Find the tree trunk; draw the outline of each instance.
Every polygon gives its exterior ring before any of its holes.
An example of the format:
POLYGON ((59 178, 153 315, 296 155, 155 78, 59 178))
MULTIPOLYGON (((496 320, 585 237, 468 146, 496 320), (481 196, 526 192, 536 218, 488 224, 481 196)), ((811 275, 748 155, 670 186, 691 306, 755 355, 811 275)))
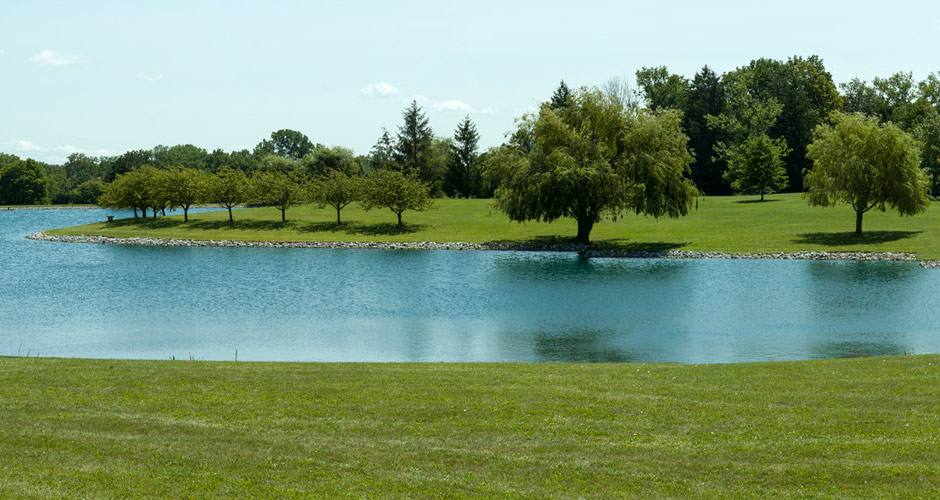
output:
POLYGON ((133 207, 134 217, 135 219, 139 217, 138 216, 137 207, 135 207, 137 206, 133 207))
POLYGON ((856 228, 855 233, 859 235, 862 234, 862 221, 864 212, 860 211, 856 211, 856 228))
POLYGON ((338 207, 336 211, 337 213, 337 225, 341 225, 340 213, 340 209, 338 207))
POLYGON ((189 207, 188 206, 184 206, 184 222, 188 222, 188 211, 189 207))
POLYGON ((229 218, 230 222, 233 222, 232 208, 231 206, 227 206, 228 210, 229 218))
POLYGON ((286 207, 285 209, 281 209, 282 217, 282 223, 285 222, 286 222, 286 207))
POLYGON ((578 230, 577 236, 575 240, 578 243, 589 244, 589 235, 592 229, 595 222, 593 218, 586 218, 577 220, 578 230))
POLYGON ((762 190, 760 193, 761 197, 760 200, 763 201, 764 201, 764 193, 762 190))
POLYGON ((398 220, 398 226, 403 226, 402 217, 402 212, 397 212, 398 220))

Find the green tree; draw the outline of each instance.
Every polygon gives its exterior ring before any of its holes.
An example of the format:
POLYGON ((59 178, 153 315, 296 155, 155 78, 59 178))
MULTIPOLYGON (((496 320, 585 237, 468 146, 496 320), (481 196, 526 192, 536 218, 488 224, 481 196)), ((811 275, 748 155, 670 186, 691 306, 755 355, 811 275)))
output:
POLYGON ((913 136, 922 143, 921 167, 930 177, 930 193, 936 196, 940 187, 940 153, 940 115, 935 110, 921 122, 914 131, 913 136))
POLYGON ((145 165, 152 165, 154 161, 152 150, 130 150, 121 155, 104 160, 108 167, 108 173, 104 180, 109 182, 115 179, 118 174, 122 174, 145 165))
POLYGON ((780 111, 766 133, 771 137, 781 137, 785 139, 789 152, 784 158, 788 175, 788 186, 795 191, 802 190, 803 172, 812 165, 805 155, 806 146, 811 142, 813 129, 827 118, 831 112, 842 107, 842 100, 829 72, 825 68, 822 60, 816 55, 805 58, 794 56, 785 61, 763 58, 754 60, 747 66, 739 68, 725 77, 739 80, 744 83, 748 93, 761 103, 773 99, 780 107, 780 111))
POLYGON ((256 176, 253 183, 253 199, 261 205, 274 207, 282 213, 282 222, 286 222, 286 211, 292 206, 305 200, 306 191, 296 179, 279 171, 265 171, 256 176))
POLYGON ((248 178, 242 170, 232 168, 224 165, 215 176, 209 181, 208 192, 209 201, 217 203, 228 210, 229 218, 230 222, 233 222, 233 216, 232 209, 236 206, 240 205, 248 201, 251 194, 250 183, 248 178))
POLYGON ((681 130, 679 114, 675 111, 633 113, 623 107, 619 101, 594 90, 583 88, 574 93, 569 107, 556 109, 544 103, 537 116, 527 115, 518 121, 519 127, 510 143, 491 154, 484 165, 484 175, 496 183, 497 206, 515 221, 537 220, 549 222, 564 216, 575 219, 578 226, 576 241, 587 244, 592 227, 605 215, 615 218, 625 210, 657 217, 685 215, 695 202, 698 192, 685 176, 692 158, 687 149, 687 137, 681 130))
POLYGON ((683 76, 669 73, 666 66, 650 68, 644 67, 636 72, 637 83, 640 94, 646 102, 650 109, 670 109, 683 110, 686 106, 690 85, 688 79, 683 76))
POLYGON ((98 199, 104 191, 105 184, 102 180, 93 179, 84 181, 69 191, 68 196, 68 203, 81 204, 92 204, 96 203, 98 199))
POLYGON ((267 155, 262 158, 259 164, 257 172, 277 172, 294 179, 300 179, 303 175, 303 164, 302 160, 273 155, 267 155))
POLYGON ((402 112, 403 120, 403 125, 399 127, 395 149, 395 160, 400 165, 402 172, 408 175, 417 175, 423 182, 433 183, 436 179, 425 178, 429 175, 428 160, 433 140, 433 132, 428 123, 428 119, 416 102, 412 101, 411 105, 402 112))
POLYGON ((563 108, 568 106, 572 95, 571 90, 562 79, 560 83, 553 95, 550 101, 550 106, 555 109, 563 108))
POLYGON ((885 211, 888 206, 898 211, 900 215, 912 215, 925 211, 929 205, 926 174, 920 169, 919 148, 917 142, 892 123, 880 125, 876 118, 853 114, 835 113, 833 117, 834 125, 821 125, 816 128, 813 141, 808 148, 808 157, 812 159, 815 168, 806 175, 809 204, 826 207, 842 203, 848 203, 856 212, 856 234, 861 234, 863 214, 874 208, 885 211))
POLYGON ((753 74, 744 72, 726 75, 727 102, 725 112, 717 116, 705 115, 710 128, 721 132, 723 139, 715 142, 714 150, 720 159, 727 162, 728 169, 723 177, 737 192, 758 191, 763 201, 765 193, 773 193, 787 186, 787 176, 782 157, 789 152, 786 141, 783 137, 770 138, 769 134, 781 113, 782 107, 775 97, 761 99, 749 90, 753 74))
POLYGON ((691 177, 695 184, 707 195, 730 195, 730 187, 722 174, 725 169, 725 162, 712 154, 716 144, 720 139, 720 132, 708 126, 707 116, 718 116, 724 111, 726 98, 725 89, 720 77, 706 65, 695 76, 691 82, 683 116, 683 127, 689 138, 689 145, 696 154, 691 169, 691 177))
POLYGON ((298 131, 287 129, 283 129, 272 132, 270 140, 262 140, 255 148, 255 155, 259 157, 270 155, 299 160, 312 151, 314 146, 307 136, 298 131))
POLYGON ((401 169, 395 165, 395 148, 391 138, 385 128, 382 128, 382 134, 372 148, 370 154, 370 164, 374 170, 382 170, 401 169))
POLYGON ((376 208, 387 208, 397 215, 398 221, 398 226, 403 226, 402 213, 408 210, 422 211, 429 208, 434 204, 430 194, 430 187, 413 176, 407 176, 398 171, 378 170, 365 182, 362 204, 364 209, 369 210, 376 208))
POLYGON ((0 204, 13 205, 27 205, 48 203, 47 181, 41 163, 32 159, 14 161, 5 165, 0 171, 0 204))
POLYGON ((136 219, 138 216, 138 208, 141 212, 141 216, 146 219, 147 215, 146 211, 149 206, 150 193, 152 181, 147 171, 140 167, 116 176, 115 180, 105 186, 102 194, 98 200, 98 205, 104 208, 123 209, 132 208, 136 219))
POLYGON ((787 174, 782 157, 786 155, 787 149, 785 140, 781 138, 771 139, 765 134, 758 134, 747 137, 741 145, 734 150, 734 154, 728 155, 728 170, 725 175, 731 186, 736 192, 743 192, 754 191, 760 194, 763 202, 765 194, 771 194, 779 191, 787 186, 787 174))
POLYGON ((479 137, 476 127, 468 115, 457 127, 454 136, 454 142, 452 146, 452 156, 445 179, 445 192, 450 196, 468 198, 478 193, 479 187, 478 157, 477 152, 479 137))
POLYGON ((184 212, 184 222, 188 222, 188 211, 193 205, 206 202, 209 195, 210 175, 203 171, 187 168, 177 167, 163 172, 164 191, 167 197, 169 206, 182 208, 184 212))
POLYGON ((361 201, 363 197, 363 179, 359 177, 351 177, 341 170, 330 170, 326 175, 313 181, 310 186, 312 200, 322 207, 328 205, 336 209, 336 224, 341 226, 341 210, 353 202, 361 201))
POLYGON ((333 171, 340 171, 350 176, 358 175, 362 172, 362 167, 356 158, 354 153, 351 149, 340 146, 328 147, 318 143, 311 152, 303 158, 302 163, 307 174, 314 177, 326 175, 333 171))
POLYGON ((154 165, 159 167, 166 168, 181 166, 187 168, 199 170, 208 170, 209 154, 206 150, 190 144, 184 145, 177 145, 170 147, 160 145, 155 147, 153 151, 154 165))

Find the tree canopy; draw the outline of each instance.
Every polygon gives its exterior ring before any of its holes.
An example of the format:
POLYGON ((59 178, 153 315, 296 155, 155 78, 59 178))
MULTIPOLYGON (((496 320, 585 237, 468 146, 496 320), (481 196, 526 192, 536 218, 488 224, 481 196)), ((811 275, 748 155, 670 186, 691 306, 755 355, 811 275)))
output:
POLYGON ((402 214, 408 210, 422 211, 432 207, 433 201, 430 196, 430 188, 414 176, 407 176, 398 171, 380 170, 374 173, 365 184, 363 198, 361 203, 366 210, 370 210, 374 208, 387 208, 397 215, 398 226, 403 226, 402 214))
POLYGON ((40 163, 32 159, 12 161, 0 168, 0 204, 13 205, 27 205, 48 203, 47 179, 40 163))
POLYGON ((484 173, 498 185, 496 192, 497 206, 515 221, 535 220, 550 221, 563 217, 576 219, 578 226, 576 241, 587 244, 592 227, 605 215, 616 218, 623 210, 632 210, 639 214, 676 217, 687 214, 699 193, 685 176, 692 158, 686 147, 688 139, 681 131, 679 114, 673 111, 634 113, 624 108, 620 101, 595 89, 582 88, 573 93, 568 106, 556 109, 546 102, 536 115, 526 115, 519 122, 519 126, 510 143, 496 151, 487 161, 484 173))
POLYGON ((883 211, 888 207, 897 210, 900 215, 912 215, 925 211, 929 204, 926 175, 920 168, 919 148, 918 143, 894 124, 879 124, 878 119, 857 114, 835 113, 832 125, 821 125, 816 128, 813 141, 808 148, 808 155, 815 165, 805 178, 810 205, 827 207, 842 203, 848 203, 856 212, 856 233, 861 235, 863 214, 874 208, 883 211))

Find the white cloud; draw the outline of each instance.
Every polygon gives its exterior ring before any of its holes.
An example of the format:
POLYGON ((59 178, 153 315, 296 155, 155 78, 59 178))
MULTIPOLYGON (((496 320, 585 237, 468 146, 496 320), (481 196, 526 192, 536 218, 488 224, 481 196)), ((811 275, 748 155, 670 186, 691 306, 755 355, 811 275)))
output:
POLYGON ((389 97, 398 94, 399 90, 386 82, 383 81, 376 84, 370 84, 359 91, 366 96, 372 97, 376 96, 381 97, 389 97))
POLYGON ((19 140, 17 143, 17 148, 21 151, 39 151, 43 149, 32 142, 26 140, 19 140))
POLYGON ((445 100, 445 101, 434 104, 434 108, 438 111, 462 111, 467 112, 472 111, 473 108, 459 100, 445 100))
POLYGON ((67 66, 77 64, 83 62, 83 60, 80 56, 72 54, 67 54, 56 52, 50 49, 46 49, 32 57, 32 60, 37 64, 44 66, 67 66))
POLYGON ((5 51, 2 49, 0 49, 0 57, 4 56, 5 55, 5 51))
POLYGON ((479 112, 482 114, 490 115, 495 114, 499 112, 499 108, 493 107, 485 107, 479 112))
POLYGON ((134 78, 149 82, 153 82, 161 80, 164 78, 164 74, 153 74, 137 73, 134 78))

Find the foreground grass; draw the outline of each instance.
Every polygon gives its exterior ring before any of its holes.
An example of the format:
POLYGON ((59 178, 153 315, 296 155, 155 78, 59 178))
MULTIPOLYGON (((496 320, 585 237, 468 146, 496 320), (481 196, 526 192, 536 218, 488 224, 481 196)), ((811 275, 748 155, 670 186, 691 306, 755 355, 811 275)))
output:
MULTIPOLYGON (((604 221, 596 225, 591 237, 596 245, 623 249, 656 251, 673 249, 753 253, 790 252, 813 250, 838 251, 895 251, 916 253, 921 259, 940 259, 940 206, 932 207, 926 214, 902 218, 895 213, 871 212, 865 215, 864 232, 860 237, 854 234, 854 213, 848 206, 826 209, 808 206, 800 194, 772 195, 766 202, 757 202, 754 197, 711 197, 701 199, 698 210, 680 219, 656 219, 631 214, 617 221, 604 221)), ((290 208, 287 223, 280 223, 280 212, 272 208, 256 208, 237 211, 235 223, 229 223, 225 211, 192 215, 189 223, 183 223, 181 216, 143 220, 128 219, 48 231, 53 234, 91 234, 113 236, 139 236, 176 238, 305 241, 386 241, 488 242, 567 241, 576 234, 576 224, 568 218, 551 223, 512 223, 487 200, 459 200, 444 199, 436 201, 436 208, 425 212, 405 212, 406 228, 399 228, 392 213, 386 210, 363 211, 355 206, 343 210, 344 225, 336 226, 334 211, 309 205, 290 208)))
POLYGON ((736 365, 598 364, 310 364, 84 360, 0 358, 0 498, 369 498, 382 497, 445 498, 777 497, 930 497, 940 489, 940 356, 902 357, 736 365))

